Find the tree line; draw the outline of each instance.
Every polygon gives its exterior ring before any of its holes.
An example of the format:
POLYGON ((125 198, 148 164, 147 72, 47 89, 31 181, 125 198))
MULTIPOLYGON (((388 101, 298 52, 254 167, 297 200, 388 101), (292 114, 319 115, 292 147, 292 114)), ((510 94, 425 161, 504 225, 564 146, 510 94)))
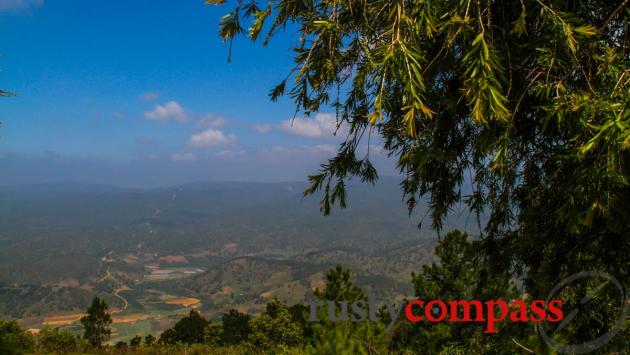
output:
MULTIPOLYGON (((219 321, 209 321, 194 309, 159 336, 149 335, 135 337, 127 343, 108 344, 111 334, 111 320, 105 301, 95 298, 81 321, 84 331, 82 337, 60 329, 42 329, 36 336, 24 331, 15 321, 0 322, 0 353, 17 354, 24 352, 49 353, 97 352, 101 353, 162 354, 176 353, 199 354, 216 353, 361 354, 451 354, 488 353, 496 354, 551 353, 555 351, 542 339, 533 324, 504 322, 497 323, 497 334, 487 334, 482 323, 447 323, 411 322, 404 317, 399 317, 390 331, 386 330, 391 321, 388 310, 383 308, 377 311, 377 321, 364 320, 359 322, 331 320, 327 309, 321 308, 317 311, 318 322, 309 322, 310 310, 307 304, 288 305, 277 299, 271 300, 261 314, 253 316, 232 309, 225 313, 219 321)), ((435 249, 436 261, 411 275, 415 297, 424 299, 487 300, 498 297, 508 300, 532 298, 506 273, 504 278, 488 280, 478 265, 483 245, 480 240, 470 240, 466 234, 455 231, 447 234, 435 249)), ((366 301, 367 295, 352 279, 350 271, 338 265, 327 272, 324 288, 314 290, 314 299, 332 304, 337 315, 342 312, 343 302, 366 301)), ((621 333, 598 349, 594 353, 630 352, 630 332, 626 327, 621 333)), ((569 325, 569 336, 579 336, 582 330, 579 326, 569 325)))

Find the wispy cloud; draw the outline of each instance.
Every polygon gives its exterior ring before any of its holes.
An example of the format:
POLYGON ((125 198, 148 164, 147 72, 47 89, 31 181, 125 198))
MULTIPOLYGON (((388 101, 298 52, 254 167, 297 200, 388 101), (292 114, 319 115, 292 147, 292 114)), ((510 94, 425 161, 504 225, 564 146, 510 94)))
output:
POLYGON ((268 153, 287 154, 291 155, 300 154, 314 154, 321 155, 319 154, 331 155, 337 153, 337 149, 334 145, 328 144, 319 144, 315 145, 306 145, 295 147, 276 146, 269 149, 265 149, 260 152, 264 154, 268 153))
POLYGON ((256 124, 252 125, 252 128, 258 132, 258 133, 263 134, 269 133, 272 129, 272 126, 269 124, 256 124))
POLYGON ((212 128, 219 128, 225 125, 227 121, 226 120, 225 118, 212 114, 207 114, 200 119, 197 124, 198 127, 203 129, 212 128))
POLYGON ((229 150, 222 150, 224 151, 220 151, 214 154, 215 156, 220 157, 231 158, 239 156, 243 156, 245 155, 245 151, 241 150, 237 151, 229 150))
POLYGON ((334 114, 318 113, 313 119, 301 118, 283 120, 280 127, 290 134, 314 138, 331 137, 337 130, 337 120, 334 114))
POLYGON ((176 101, 170 101, 163 105, 156 105, 153 111, 145 112, 144 114, 145 118, 149 120, 162 121, 170 121, 172 120, 182 122, 187 120, 187 114, 183 107, 179 105, 176 101))
POLYGON ((44 4, 44 0, 0 0, 0 12, 19 12, 28 11, 35 8, 42 6, 44 4))
POLYGON ((189 140, 189 144, 196 147, 209 147, 224 146, 234 144, 236 140, 236 135, 232 134, 226 134, 220 130, 213 128, 209 128, 201 132, 196 133, 191 136, 189 140))
POLYGON ((321 144, 310 147, 314 152, 319 152, 331 154, 335 154, 339 151, 338 150, 334 145, 326 144, 321 144))
POLYGON ((191 153, 172 153, 170 157, 172 161, 177 162, 192 162, 197 160, 197 158, 195 154, 191 153))
POLYGON ((161 95, 157 92, 146 92, 142 94, 141 94, 139 98, 143 101, 152 101, 157 100, 160 96, 161 95))

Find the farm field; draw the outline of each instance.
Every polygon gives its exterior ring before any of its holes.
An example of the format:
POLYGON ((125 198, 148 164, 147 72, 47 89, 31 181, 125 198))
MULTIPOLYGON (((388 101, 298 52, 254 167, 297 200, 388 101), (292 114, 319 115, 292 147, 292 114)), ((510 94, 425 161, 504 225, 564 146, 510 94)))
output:
MULTIPOLYGON (((201 305, 199 300, 194 298, 179 297, 153 290, 149 290, 144 294, 131 294, 125 296, 141 296, 130 301, 142 305, 142 312, 136 309, 120 310, 112 310, 112 333, 111 342, 128 341, 135 336, 151 334, 157 335, 169 327, 179 319, 188 313, 190 309, 201 305)), ((21 320, 22 325, 34 332, 45 327, 51 327, 69 330, 77 334, 82 334, 83 329, 80 323, 80 319, 85 313, 70 313, 64 314, 50 315, 38 318, 30 318, 21 320)))

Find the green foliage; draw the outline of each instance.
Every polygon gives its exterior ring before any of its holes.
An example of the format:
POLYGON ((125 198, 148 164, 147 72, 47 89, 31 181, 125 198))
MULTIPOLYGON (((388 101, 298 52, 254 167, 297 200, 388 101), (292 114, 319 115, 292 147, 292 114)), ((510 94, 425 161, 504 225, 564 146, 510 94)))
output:
MULTIPOLYGON (((494 228, 509 226, 511 219, 503 216, 522 200, 510 195, 523 181, 513 181, 516 176, 523 176, 529 165, 542 162, 535 159, 535 149, 525 150, 526 145, 538 144, 542 150, 561 143, 545 157, 552 162, 563 156, 589 151, 597 146, 609 159, 589 163, 609 167, 604 176, 623 178, 623 165, 613 163, 627 153, 622 143, 629 134, 625 124, 629 79, 623 22, 627 9, 617 10, 613 2, 600 0, 595 2, 522 0, 478 3, 471 1, 447 2, 339 2, 317 1, 306 4, 295 0, 277 0, 270 3, 263 16, 253 1, 241 1, 221 22, 221 33, 225 40, 244 33, 244 22, 252 21, 251 39, 256 39, 265 20, 271 21, 268 37, 294 20, 301 36, 295 49, 294 87, 288 90, 298 109, 310 113, 329 103, 341 87, 344 93, 331 102, 339 111, 339 121, 350 126, 350 134, 340 148, 338 157, 323 165, 321 173, 312 177, 313 187, 309 193, 324 187, 327 192, 337 190, 337 197, 343 196, 345 177, 355 175, 371 180, 376 177, 370 169, 361 169, 370 159, 356 159, 356 149, 366 130, 378 132, 386 143, 385 148, 398 158, 400 170, 406 174, 403 189, 409 198, 427 194, 431 197, 434 221, 437 228, 450 207, 462 198, 454 193, 463 185, 462 172, 474 169, 480 197, 491 209, 494 228), (613 130, 609 139, 600 139, 609 128, 613 130), (506 184, 495 183, 509 178, 506 184)), ((274 99, 287 90, 284 80, 273 92, 274 99)), ((622 184, 607 188, 611 192, 622 184)), ((331 202, 328 198, 322 202, 324 206, 331 202)), ((224 1, 208 1, 219 5, 224 1)))
POLYGON ((167 344, 174 344, 179 342, 189 344, 200 343, 204 343, 204 334, 209 322, 204 318, 195 310, 191 310, 188 316, 181 319, 171 328, 162 333, 160 339, 160 343, 167 344))
POLYGON ((222 316, 223 330, 221 342, 224 344, 229 345, 238 344, 248 339, 250 331, 249 320, 250 322, 250 316, 242 313, 235 309, 231 309, 222 316))
POLYGON ((127 343, 126 343, 122 341, 118 341, 114 346, 114 347, 116 350, 116 352, 126 352, 127 348, 128 348, 127 343))
POLYGON ((315 345, 310 353, 317 354, 387 354, 388 339, 385 330, 385 326, 380 323, 374 323, 369 321, 365 321, 360 323, 342 322, 335 323, 334 325, 326 324, 317 325, 315 329, 316 335, 315 345))
POLYGON ((108 341, 111 335, 111 326, 112 320, 110 315, 107 311, 108 307, 104 300, 97 297, 95 297, 87 310, 87 314, 79 320, 84 328, 84 333, 83 338, 89 341, 93 346, 100 347, 107 341, 108 341))
POLYGON ((412 274, 415 296, 425 299, 470 300, 474 299, 483 300, 493 298, 501 298, 510 299, 517 295, 517 291, 508 271, 507 267, 495 269, 504 260, 496 259, 489 264, 483 252, 484 244, 479 241, 470 241, 467 234, 457 231, 451 231, 438 244, 435 249, 435 256, 440 260, 429 265, 423 265, 421 274, 412 274))
POLYGON ((9 97, 17 95, 15 93, 4 90, 1 90, 0 88, 0 97, 9 97))
POLYGON ((203 342, 204 331, 208 323, 197 311, 191 310, 188 316, 183 318, 175 324, 174 328, 177 334, 176 340, 179 341, 190 344, 193 343, 199 343, 203 342))
POLYGON ((288 310, 293 322, 299 324, 305 342, 310 342, 312 339, 314 334, 313 323, 308 320, 310 316, 310 310, 308 306, 301 304, 296 304, 289 307, 288 310))
POLYGON ((20 354, 28 352, 34 347, 34 340, 32 335, 21 328, 21 327, 17 322, 0 320, 0 353, 9 355, 12 354, 20 354))
POLYGON ((291 315, 287 306, 274 298, 267 306, 265 312, 253 319, 250 323, 251 332, 249 338, 251 343, 264 349, 268 349, 284 345, 290 347, 302 344, 304 340, 301 324, 295 321, 291 315))
MULTIPOLYGON (((519 294, 511 279, 507 268, 493 269, 499 262, 495 259, 491 265, 483 258, 483 244, 478 241, 469 241, 467 235, 458 231, 454 231, 447 234, 435 249, 435 255, 439 258, 439 262, 434 262, 430 265, 423 265, 421 273, 412 275, 415 297, 425 300, 439 299, 450 300, 478 300, 482 302, 492 299, 512 300, 518 298, 519 294)), ((491 349, 503 349, 508 352, 513 348, 512 338, 521 336, 523 330, 514 324, 503 324, 498 334, 484 335, 484 325, 477 323, 446 322, 437 324, 422 322, 413 325, 405 319, 396 325, 390 346, 397 350, 422 347, 431 353, 457 353, 456 349, 466 348, 469 352, 484 353, 491 349)), ((472 317, 476 317, 473 310, 472 317)))
POLYGON ((465 355, 470 353, 470 348, 466 347, 467 346, 455 345, 449 345, 442 348, 442 349, 439 353, 439 355, 465 355))
POLYGON ((147 334, 144 340, 144 346, 146 347, 150 347, 154 345, 156 341, 156 338, 151 334, 147 334))
POLYGON ((204 331, 204 343, 216 346, 220 345, 222 343, 223 333, 223 324, 215 322, 210 322, 204 331))
POLYGON ((45 328, 40 330, 37 336, 37 351, 43 353, 82 353, 88 346, 87 342, 81 339, 70 332, 69 331, 57 328, 45 328))
MULTIPOLYGON (((314 296, 321 301, 325 301, 325 307, 319 309, 318 314, 320 319, 330 321, 330 302, 334 302, 335 312, 336 316, 340 316, 344 306, 340 302, 346 302, 345 307, 350 308, 350 305, 356 302, 366 302, 367 298, 362 289, 353 283, 350 271, 338 264, 327 272, 325 280, 325 286, 323 290, 317 289, 314 290, 314 296)), ((355 312, 351 309, 347 309, 349 316, 355 316, 355 312)), ((328 322, 328 327, 333 327, 337 324, 328 322)))
POLYGON ((129 341, 129 345, 133 347, 136 347, 141 345, 142 341, 142 337, 138 335, 136 335, 129 341))
POLYGON ((366 297, 362 289, 352 283, 350 271, 343 268, 341 265, 337 265, 326 273, 326 281, 324 290, 314 289, 314 295, 321 300, 338 301, 347 301, 349 304, 360 300, 365 301, 366 297))
POLYGON ((159 343, 165 345, 171 345, 177 343, 177 335, 174 329, 170 328, 162 332, 159 338, 159 343))
MULTIPOLYGON (((363 148, 377 135, 403 175, 401 187, 411 213, 417 201, 428 201, 433 228, 440 232, 448 212, 463 202, 476 214, 481 230, 481 216, 487 217, 483 235, 482 276, 491 270, 506 270, 523 281, 526 293, 542 298, 562 279, 582 270, 600 270, 613 275, 624 284, 630 283, 630 245, 627 232, 630 227, 630 109, 630 34, 628 1, 530 0, 485 1, 326 1, 272 0, 267 40, 286 27, 296 30, 300 38, 293 48, 295 65, 288 78, 271 92, 273 100, 286 93, 304 114, 334 108, 348 133, 338 152, 312 176, 306 194, 324 191, 320 209, 327 215, 335 203, 346 206, 346 181, 355 176, 372 183, 378 176, 363 148)), ((592 321, 584 320, 565 339, 574 342, 592 339, 598 328, 592 321)), ((251 1, 239 1, 231 14, 238 16, 238 27, 255 21, 255 39, 259 32, 258 17, 243 11, 251 1)), ((613 313, 602 309, 597 316, 605 328, 614 323, 613 313)), ((225 22, 222 30, 228 40, 246 31, 231 31, 225 22)), ((601 304, 615 304, 613 293, 606 291, 601 304)), ((587 289, 568 291, 575 300, 587 289)), ((485 281, 492 285, 502 285, 504 277, 493 283, 490 278, 485 281)), ((501 292, 498 286, 485 292, 501 292)), ((225 1, 208 1, 220 5, 225 1)))
MULTIPOLYGON (((367 320, 360 322, 341 321, 331 322, 328 313, 328 303, 325 310, 320 308, 318 316, 322 321, 311 326, 313 348, 308 351, 314 354, 372 354, 387 353, 388 337, 385 331, 385 325, 381 322, 374 322, 367 320)), ((363 290, 353 283, 350 271, 338 264, 326 274, 326 282, 323 290, 316 289, 314 293, 319 300, 336 303, 336 312, 340 312, 340 301, 346 301, 349 305, 356 302, 366 302, 367 298, 363 290)), ((353 311, 349 309, 350 315, 354 315, 353 311)))

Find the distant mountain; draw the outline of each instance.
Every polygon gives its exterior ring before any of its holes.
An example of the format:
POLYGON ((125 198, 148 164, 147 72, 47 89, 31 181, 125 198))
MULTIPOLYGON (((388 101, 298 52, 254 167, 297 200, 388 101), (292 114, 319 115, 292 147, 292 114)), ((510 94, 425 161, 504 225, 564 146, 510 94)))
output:
POLYGON ((33 199, 40 200, 61 197, 78 196, 95 195, 126 191, 130 191, 131 189, 109 185, 99 184, 89 184, 77 182, 56 182, 58 183, 15 185, 10 185, 0 186, 0 201, 5 201, 26 200, 33 199))
MULTIPOLYGON (((49 306, 51 311, 74 311, 78 306, 76 301, 61 302, 61 295, 75 295, 83 300, 94 294, 117 295, 121 289, 134 289, 127 292, 132 309, 143 310, 142 301, 150 298, 143 290, 156 289, 161 298, 194 296, 200 298, 207 312, 236 304, 258 307, 268 295, 278 295, 297 302, 320 279, 327 269, 339 263, 350 267, 366 288, 392 297, 408 291, 411 272, 430 260, 432 247, 437 238, 434 232, 416 227, 426 214, 426 207, 419 205, 410 218, 402 200, 397 178, 384 178, 375 185, 350 184, 348 194, 348 209, 335 209, 331 216, 323 216, 319 209, 320 196, 303 197, 304 183, 203 182, 152 189, 126 189, 109 186, 69 183, 0 187, 0 285, 0 300, 12 300, 23 290, 39 295, 50 293, 38 306, 12 309, 13 314, 32 315, 49 306), (225 292, 224 287, 244 290, 239 293, 225 292)), ((474 219, 463 213, 446 220, 446 229, 460 229, 476 233, 474 219)))

